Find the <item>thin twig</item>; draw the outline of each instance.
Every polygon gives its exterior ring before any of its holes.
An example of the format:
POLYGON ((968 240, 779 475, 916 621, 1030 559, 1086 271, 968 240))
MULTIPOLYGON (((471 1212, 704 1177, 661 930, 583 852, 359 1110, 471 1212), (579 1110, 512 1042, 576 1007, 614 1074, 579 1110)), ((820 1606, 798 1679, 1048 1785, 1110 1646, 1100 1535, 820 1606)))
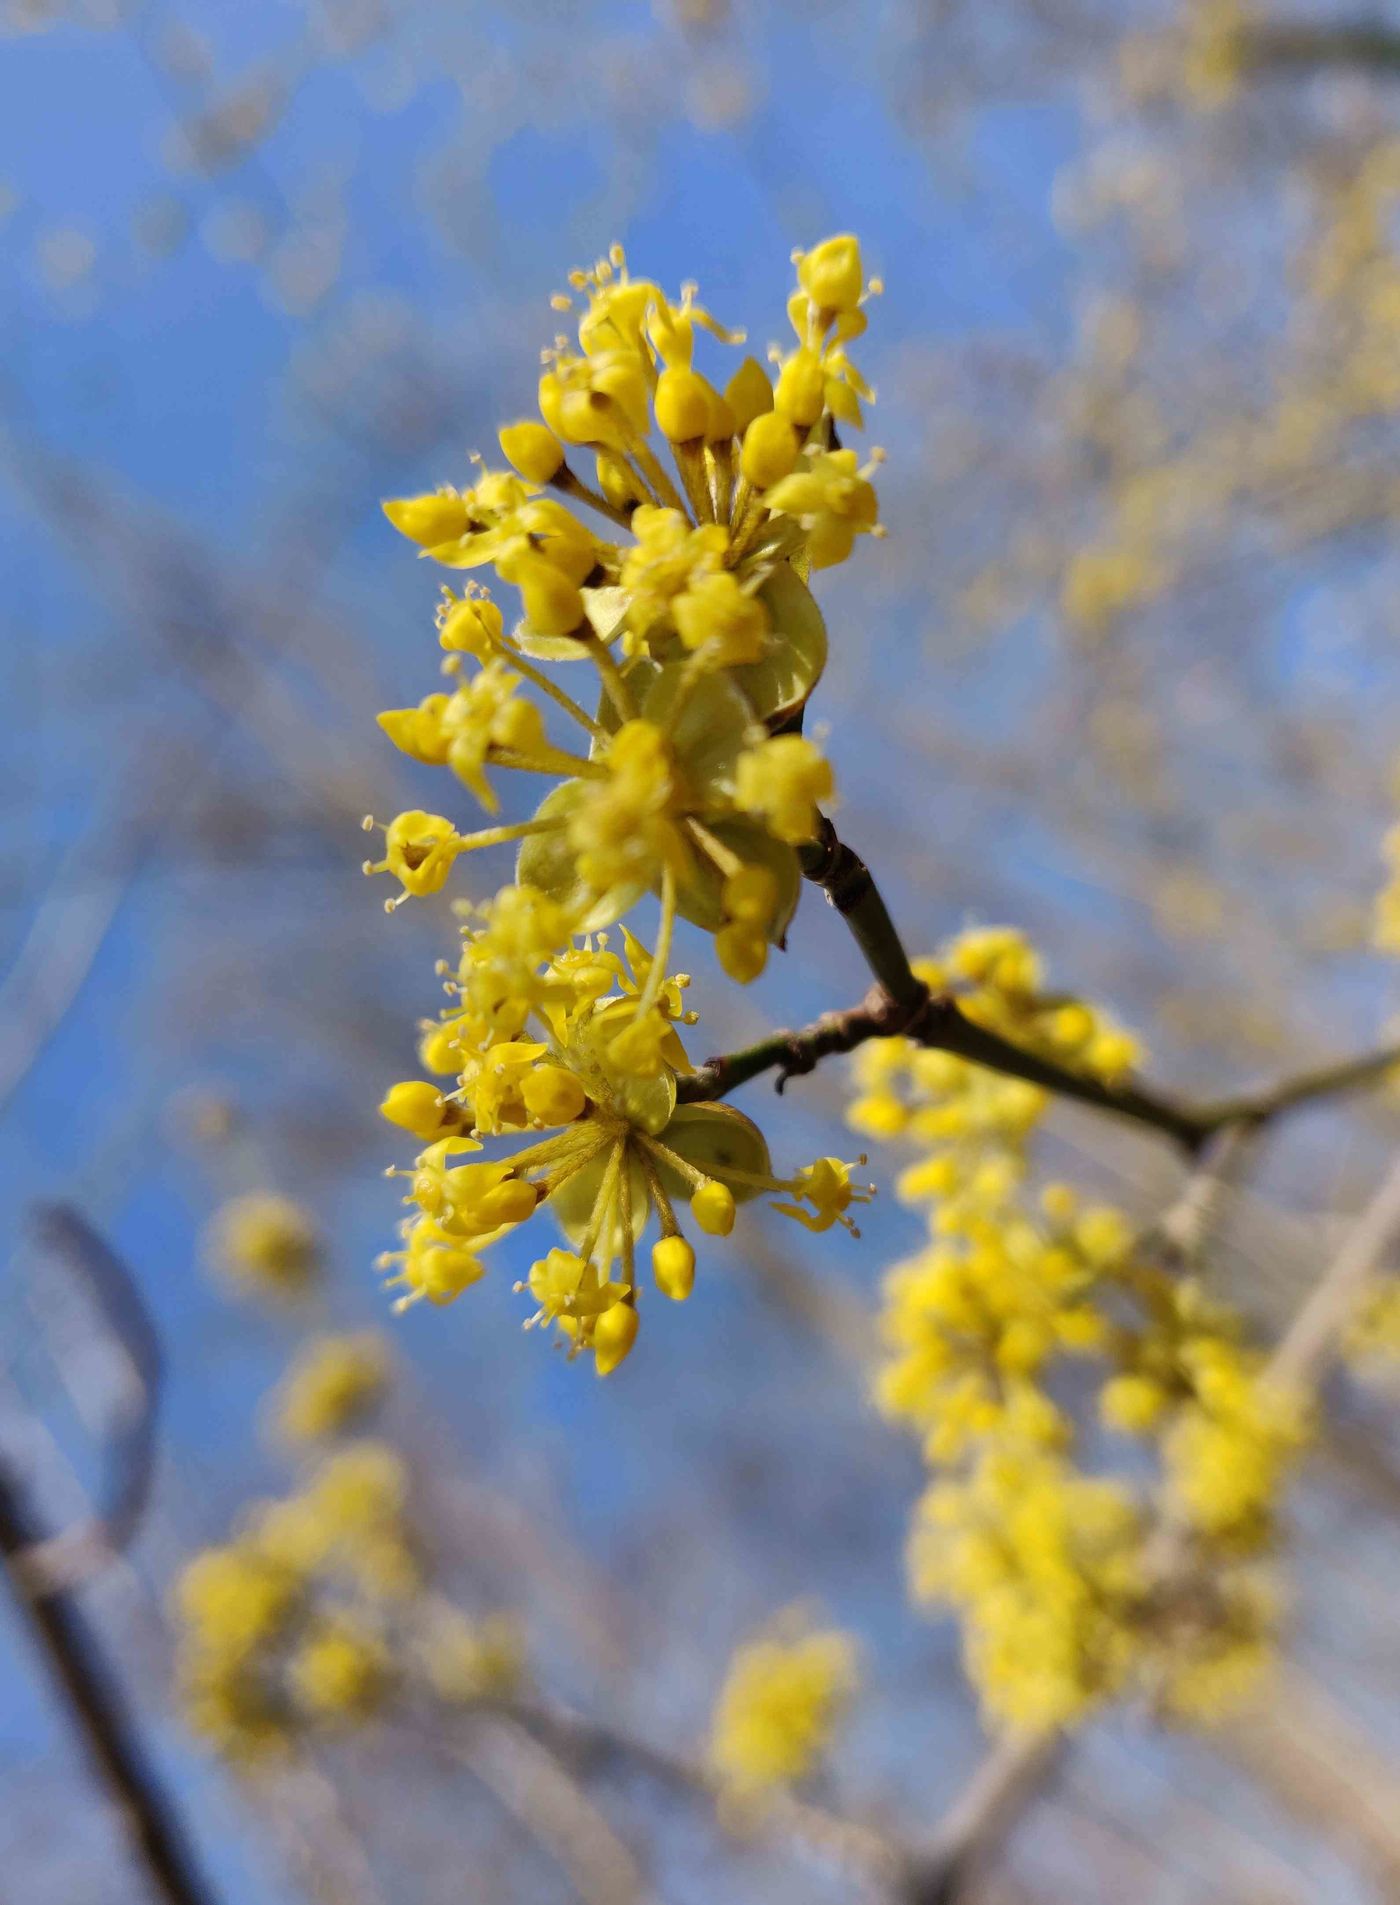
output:
POLYGON ((943 1817, 931 1845, 909 1867, 900 1896, 901 1905, 952 1905, 963 1894, 976 1866, 989 1856, 1042 1790, 1063 1750, 1066 1736, 1058 1732, 1016 1735, 994 1745, 943 1817))
POLYGON ((465 1737, 442 1743, 550 1853, 586 1905, 642 1905, 648 1891, 642 1872, 628 1847, 555 1756, 525 1725, 506 1714, 485 1714, 472 1722, 465 1737))
MULTIPOLYGON (((481 1710, 511 1718, 560 1758, 585 1772, 616 1764, 643 1771, 673 1788, 714 1802, 725 1797, 722 1784, 701 1761, 658 1747, 621 1727, 534 1700, 481 1702, 481 1710)), ((905 1895, 901 1888, 915 1855, 890 1834, 785 1793, 775 1793, 735 1814, 747 1829, 764 1836, 780 1836, 826 1863, 859 1875, 902 1901, 905 1895)))
POLYGON ((1270 68, 1312 70, 1328 67, 1352 68, 1375 73, 1400 72, 1400 33, 1378 22, 1354 22, 1245 25, 1234 35, 1234 43, 1242 66, 1256 71, 1270 68))
POLYGON ((1355 1311, 1357 1301, 1400 1228, 1400 1163, 1397 1159, 1370 1202, 1346 1236, 1329 1266, 1296 1314, 1265 1368, 1266 1379, 1286 1389, 1311 1391, 1323 1377, 1341 1335, 1355 1311))

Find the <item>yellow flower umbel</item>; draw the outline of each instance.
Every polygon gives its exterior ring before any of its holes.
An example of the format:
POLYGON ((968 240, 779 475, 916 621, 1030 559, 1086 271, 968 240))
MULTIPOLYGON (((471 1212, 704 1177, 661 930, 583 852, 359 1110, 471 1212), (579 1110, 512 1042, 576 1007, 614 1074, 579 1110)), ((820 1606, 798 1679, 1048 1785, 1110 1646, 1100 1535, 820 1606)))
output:
POLYGON ((503 1613, 474 1619, 445 1600, 432 1586, 407 1519, 408 1474, 398 1456, 382 1443, 361 1441, 324 1460, 293 1494, 252 1506, 230 1541, 199 1553, 180 1574, 173 1597, 178 1647, 178 1677, 187 1721, 217 1751, 239 1762, 257 1760, 329 1731, 340 1732, 372 1722, 396 1703, 420 1718, 431 1701, 459 1704, 518 1693, 525 1680, 524 1639, 517 1622, 503 1613))
MULTIPOLYGON (((1041 1090, 899 1037, 859 1049, 851 1124, 914 1152, 897 1185, 903 1200, 928 1209, 929 1241, 885 1278, 875 1396, 884 1410, 919 1435, 932 1474, 909 1545, 914 1598, 954 1609, 962 1625, 965 1661, 992 1724, 1035 1731, 1067 1725, 1101 1702, 1132 1689, 1175 1713, 1199 1715, 1239 1693, 1266 1656, 1272 1598, 1247 1565, 1267 1550, 1286 1473, 1306 1427, 1298 1404, 1266 1384, 1240 1318, 1141 1242, 1120 1211, 1087 1204, 1061 1183, 1029 1195, 1030 1145, 1047 1105, 1041 1090), (1156 1491, 1130 1478, 1086 1473, 1075 1464, 1077 1397, 1083 1396, 1112 1435, 1146 1438, 1157 1460, 1156 1491), (1154 1519, 1174 1530, 1176 1593, 1154 1576, 1154 1519)), ((953 991, 966 1015, 1025 1048, 1110 1081, 1125 1076, 1137 1053, 1133 1040, 1088 1004, 1045 992, 1037 955, 1020 935, 1002 928, 965 932, 916 969, 934 991, 953 991)))
POLYGON ((911 1543, 911 1581, 917 1599, 949 1603, 962 1615, 967 1665, 992 1722, 1009 1729, 1039 1731, 1064 1725, 1124 1686, 1137 1660, 1136 1627, 1146 1576, 1142 1553, 1142 1518, 1130 1488, 1114 1482, 1082 1475, 1055 1453, 1011 1445, 990 1445, 963 1480, 934 1482, 923 1498, 911 1543))
POLYGON ((546 356, 537 394, 541 417, 506 424, 499 437, 513 471, 479 470, 470 486, 385 503, 391 522, 434 560, 452 569, 488 568, 519 594, 523 615, 513 629, 477 584, 443 600, 439 634, 453 688, 379 717, 392 742, 416 761, 449 769, 494 815, 499 768, 554 780, 532 818, 463 833, 443 814, 411 809, 388 824, 383 857, 365 864, 398 879, 401 899, 440 892, 462 853, 518 841, 517 879, 566 909, 572 931, 590 932, 621 918, 648 890, 661 897, 663 941, 677 912, 714 934, 722 966, 741 983, 755 978, 789 923, 800 886, 796 848, 813 838, 833 785, 826 761, 794 729, 826 663, 826 627, 804 580, 808 570, 845 559, 857 534, 878 529, 870 471, 836 443, 836 426, 858 425, 865 387, 846 350, 864 329, 867 288, 856 239, 842 235, 796 257, 799 284, 788 307, 798 344, 769 370, 751 356, 716 382, 695 361, 702 332, 724 346, 741 342, 698 304, 694 285, 672 300, 654 282, 630 277, 620 250, 574 278, 558 309, 579 303, 575 338, 560 337, 546 356), (575 661, 593 667, 598 692, 576 697, 540 665, 575 661), (544 716, 566 720, 573 732, 554 738, 544 716))
POLYGON ((426 1144, 407 1176, 414 1213, 403 1225, 403 1247, 382 1260, 403 1292, 400 1308, 422 1299, 447 1304, 483 1274, 485 1249, 548 1204, 567 1241, 538 1258, 523 1285, 536 1305, 529 1322, 556 1324, 572 1353, 589 1348, 601 1375, 622 1363, 636 1339, 640 1294, 638 1250, 653 1223, 652 1279, 663 1296, 683 1301, 693 1286, 695 1256, 680 1227, 684 1211, 701 1233, 723 1237, 733 1228, 737 1205, 766 1192, 779 1200, 774 1207, 815 1230, 853 1225, 849 1209, 871 1196, 840 1159, 823 1159, 788 1179, 775 1177, 763 1136, 751 1120, 725 1104, 677 1104, 677 1076, 691 1070, 677 1027, 695 1020, 682 1006, 687 977, 666 975, 664 944, 653 958, 625 928, 619 953, 604 936, 553 943, 565 915, 536 888, 507 888, 483 911, 484 924, 466 926, 452 1007, 424 1032, 423 1057, 456 1081, 446 1092, 423 1080, 393 1086, 381 1106, 386 1117, 426 1144), (485 1160, 468 1161, 487 1138, 527 1137, 530 1141, 485 1160))
POLYGON ((392 1608, 417 1592, 419 1578, 404 1515, 406 1478, 398 1458, 381 1444, 362 1442, 327 1458, 300 1493, 255 1507, 232 1542, 196 1555, 177 1582, 173 1606, 179 1623, 179 1678, 188 1719, 218 1750, 237 1758, 255 1757, 284 1745, 310 1726, 364 1719, 385 1699, 391 1680, 389 1640, 392 1608))
POLYGON ((255 1192, 234 1197, 222 1206, 211 1221, 207 1243, 210 1259, 231 1281, 252 1293, 279 1298, 301 1296, 315 1279, 321 1264, 320 1232, 311 1213, 292 1199, 275 1192, 255 1192))
POLYGON ((383 1338, 376 1330, 320 1336, 307 1345, 285 1377, 276 1396, 275 1422, 278 1434, 288 1444, 305 1444, 327 1439, 364 1420, 381 1400, 389 1381, 389 1359, 383 1338))
POLYGON ((735 1796, 754 1798, 798 1782, 816 1770, 857 1687, 856 1649, 850 1637, 837 1630, 811 1630, 796 1618, 787 1618, 768 1635, 758 1637, 738 1649, 731 1662, 713 1716, 709 1754, 715 1772, 735 1796))

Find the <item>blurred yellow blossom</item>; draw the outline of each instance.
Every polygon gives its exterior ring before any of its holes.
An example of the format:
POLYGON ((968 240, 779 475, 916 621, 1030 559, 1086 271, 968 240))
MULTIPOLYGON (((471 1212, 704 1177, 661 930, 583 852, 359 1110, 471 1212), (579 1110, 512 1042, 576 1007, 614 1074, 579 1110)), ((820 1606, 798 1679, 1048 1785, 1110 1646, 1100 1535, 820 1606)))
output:
POLYGON ((389 1357, 384 1339, 376 1330, 318 1336, 307 1345, 282 1381, 276 1396, 276 1426, 281 1438, 290 1443, 307 1443, 330 1437, 361 1421, 381 1399, 389 1380, 389 1357))
POLYGON ((208 1230, 207 1251, 214 1264, 238 1285, 253 1293, 282 1297, 302 1294, 315 1278, 322 1262, 319 1228, 311 1214, 295 1200, 275 1192, 258 1191, 231 1198, 215 1215, 208 1230))
POLYGON ((850 1636, 837 1630, 816 1630, 793 1617, 739 1648, 731 1661, 713 1716, 709 1758, 720 1778, 739 1794, 755 1795, 797 1783, 816 1769, 857 1686, 857 1651, 850 1636))

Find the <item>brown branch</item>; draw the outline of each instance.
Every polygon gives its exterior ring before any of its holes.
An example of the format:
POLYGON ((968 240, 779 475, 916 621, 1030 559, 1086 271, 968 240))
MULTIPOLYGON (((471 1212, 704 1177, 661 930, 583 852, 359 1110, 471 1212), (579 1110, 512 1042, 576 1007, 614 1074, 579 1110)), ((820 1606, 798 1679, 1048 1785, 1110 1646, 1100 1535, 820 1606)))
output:
POLYGON ((1244 24, 1232 38, 1241 66, 1252 71, 1300 69, 1310 71, 1331 66, 1383 73, 1400 72, 1400 33, 1376 20, 1330 23, 1244 24))
POLYGON ((871 1039, 899 1035, 1160 1133, 1195 1157, 1219 1131, 1234 1126, 1259 1128, 1296 1106, 1376 1083, 1400 1061, 1399 1045, 1296 1075, 1262 1092, 1196 1105, 1133 1079, 1114 1086, 1022 1047, 968 1018, 952 993, 933 993, 916 974, 869 869, 824 818, 818 842, 803 851, 804 870, 845 920, 877 983, 858 1006, 827 1013, 803 1029, 779 1031, 745 1049, 713 1057, 677 1084, 681 1102, 712 1102, 764 1072, 776 1070, 779 1092, 791 1077, 807 1074, 825 1057, 850 1052, 871 1039))

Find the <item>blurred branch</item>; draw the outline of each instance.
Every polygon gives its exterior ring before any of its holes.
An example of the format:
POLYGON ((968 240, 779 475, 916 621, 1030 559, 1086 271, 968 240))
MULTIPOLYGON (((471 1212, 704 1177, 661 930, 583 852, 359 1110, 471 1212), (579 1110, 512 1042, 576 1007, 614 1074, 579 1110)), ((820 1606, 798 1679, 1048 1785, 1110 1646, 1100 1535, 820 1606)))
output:
POLYGON ((441 1742, 550 1853, 586 1905, 643 1905, 649 1893, 642 1872, 629 1848, 548 1747, 525 1725, 507 1714, 493 1714, 474 1721, 466 1738, 441 1742))
POLYGON ((171 790, 163 775, 144 801, 123 803, 128 811, 104 818, 100 830, 105 842, 112 842, 114 866, 106 871, 91 863, 99 859, 90 837, 82 839, 69 852, 35 910, 13 961, 0 983, 0 1107, 10 1098, 46 1045, 81 990, 103 946, 137 870, 160 811, 171 790))
POLYGON ((1345 1237, 1329 1266, 1296 1314, 1271 1357, 1265 1371, 1266 1379, 1285 1388, 1312 1389, 1322 1378, 1335 1351, 1337 1339, 1355 1311, 1357 1300, 1400 1228, 1400 1162, 1396 1161, 1370 1202, 1345 1237))
POLYGON ((1241 64, 1251 70, 1347 67, 1382 73, 1400 73, 1400 33, 1377 20, 1311 24, 1246 24, 1239 30, 1235 43, 1241 64))
POLYGON ((898 1897, 901 1905, 952 1905, 963 1896, 977 1864, 992 1854, 1014 1824, 1018 1823, 1050 1777, 1066 1742, 1059 1733, 1010 1738, 994 1745, 945 1814, 929 1848, 911 1866, 898 1897))
POLYGON ((271 1779, 255 1780, 245 1774, 240 1783, 247 1797, 256 1799, 260 1816, 270 1822, 286 1865, 308 1897, 325 1905, 387 1905, 360 1837, 348 1819, 340 1791, 313 1758, 302 1752, 292 1754, 271 1779))
MULTIPOLYGON (((644 1772, 673 1789, 716 1803, 726 1797, 721 1783, 702 1762, 656 1746, 618 1726, 590 1719, 561 1706, 524 1700, 481 1702, 478 1710, 510 1718, 564 1762, 585 1773, 615 1765, 644 1772)), ((742 1814, 744 1824, 765 1837, 782 1837, 826 1863, 864 1877, 901 1905, 908 1895, 905 1886, 915 1856, 888 1833, 782 1793, 775 1793, 742 1814)))
POLYGON ((210 1905, 213 1898, 141 1741, 139 1725, 92 1632, 69 1592, 43 1584, 27 1561, 45 1540, 15 1477, 0 1462, 0 1551, 14 1595, 93 1763, 114 1798, 116 1814, 148 1876, 153 1894, 167 1905, 210 1905))
POLYGON ((127 1375, 122 1398, 103 1428, 104 1477, 101 1502, 94 1516, 41 1540, 14 1558, 32 1580, 54 1589, 72 1584, 96 1571, 129 1543, 148 1503, 154 1467, 156 1418, 162 1375, 161 1346, 144 1302, 128 1268, 98 1233, 70 1206, 40 1206, 34 1219, 39 1245, 65 1270, 84 1285, 95 1302, 102 1325, 123 1351, 127 1375))
POLYGON ((1293 1815, 1315 1825, 1331 1841, 1344 1843, 1349 1854, 1358 1851, 1387 1896, 1400 1896, 1400 1771, 1345 1714, 1324 1688, 1294 1668, 1287 1672, 1267 1706, 1222 1724, 1209 1737, 1230 1759, 1280 1797, 1293 1815))

